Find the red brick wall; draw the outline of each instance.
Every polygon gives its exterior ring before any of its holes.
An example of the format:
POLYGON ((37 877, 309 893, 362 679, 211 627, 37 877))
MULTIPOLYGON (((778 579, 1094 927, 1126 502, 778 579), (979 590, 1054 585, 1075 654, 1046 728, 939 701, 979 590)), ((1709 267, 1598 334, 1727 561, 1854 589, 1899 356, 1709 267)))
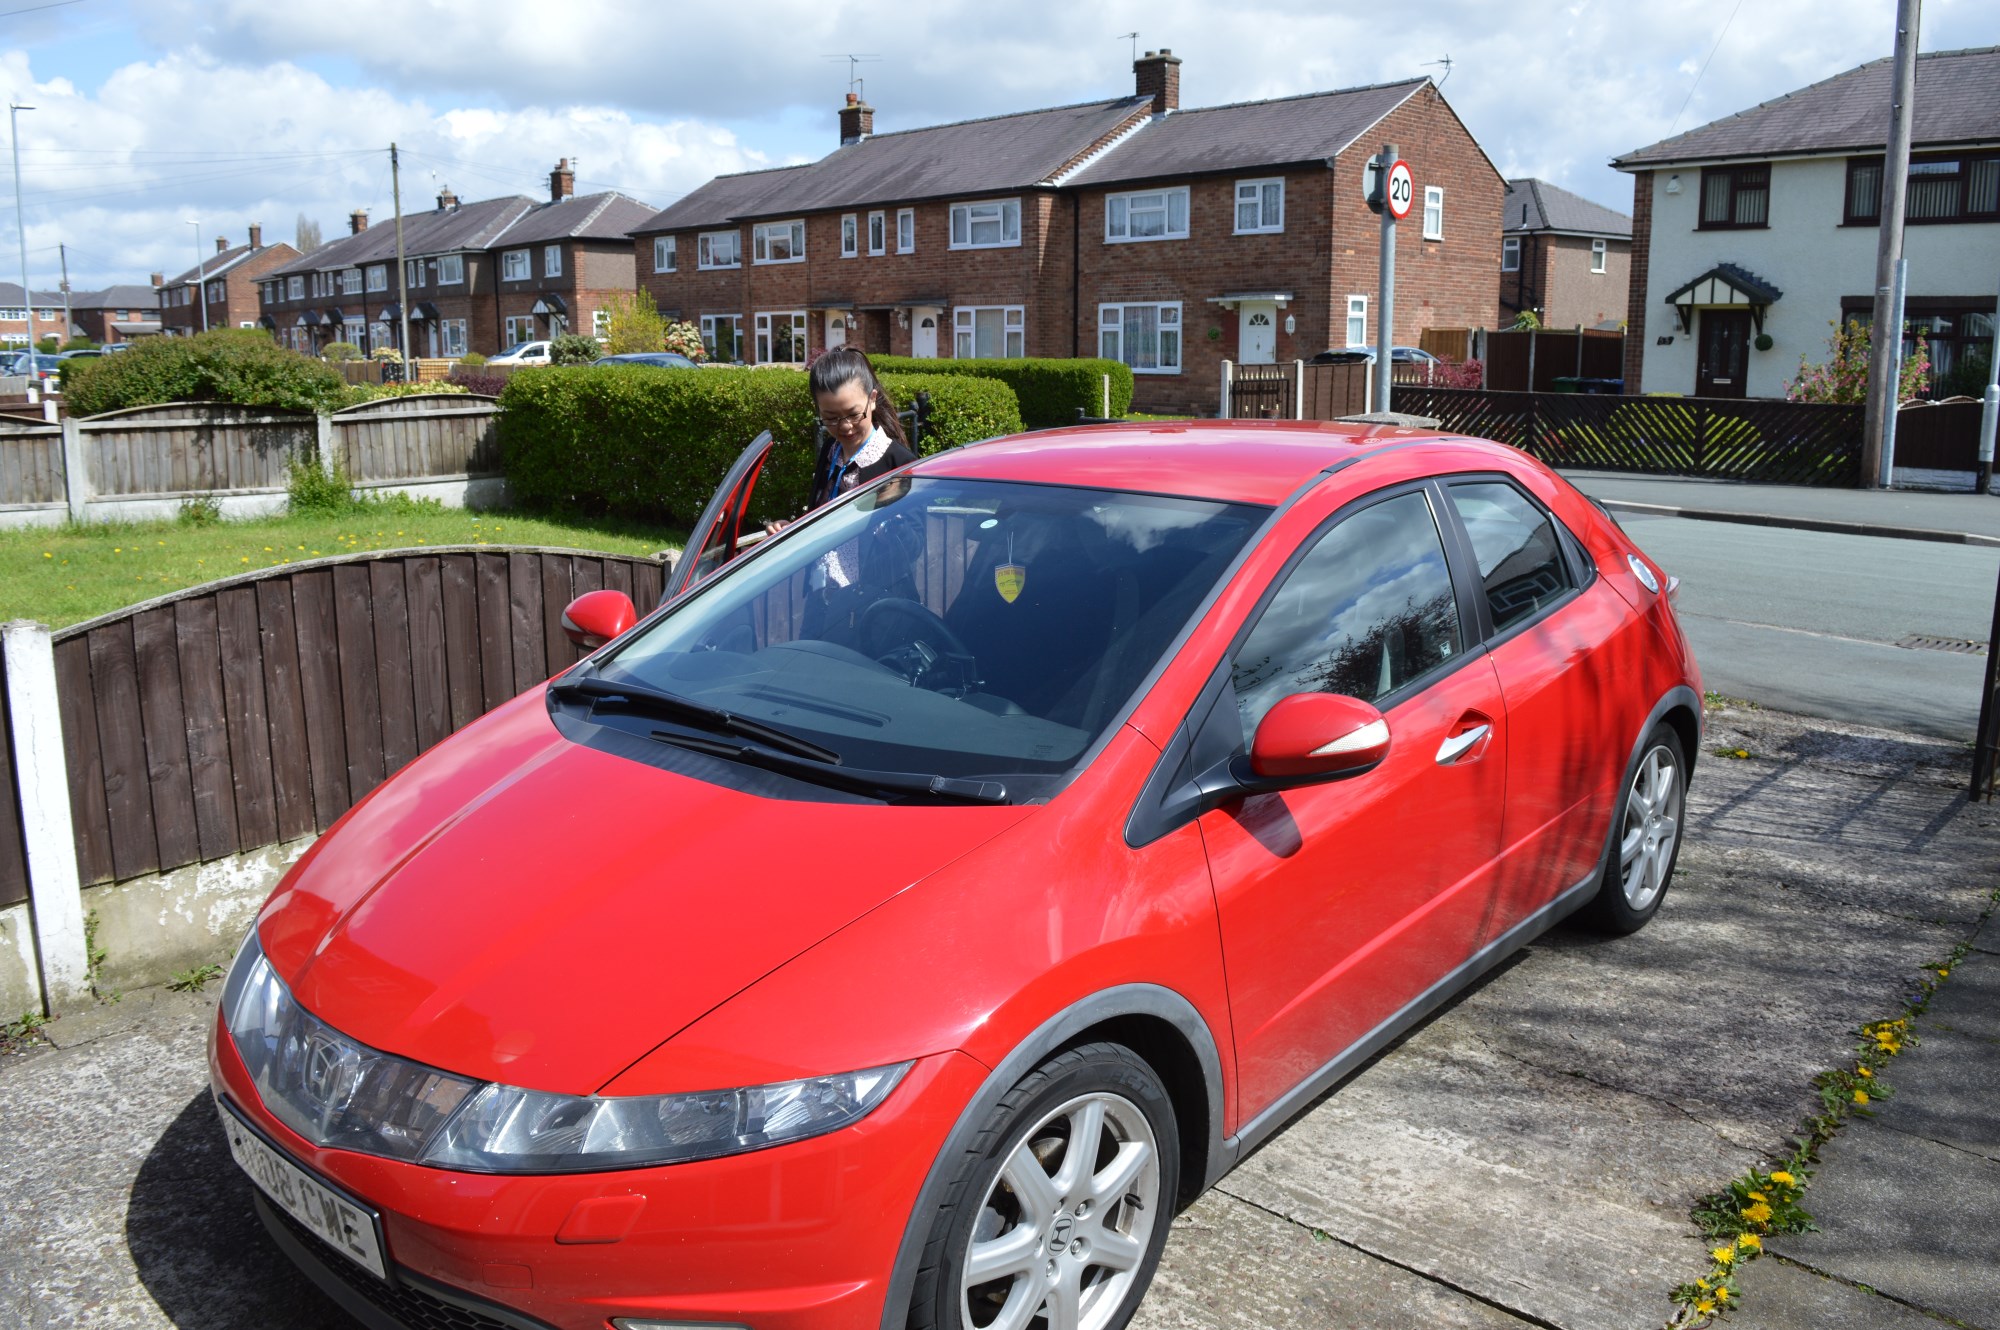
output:
POLYGON ((1606 321, 1614 322, 1627 318, 1631 245, 1625 240, 1608 241, 1605 273, 1591 272, 1592 244, 1590 237, 1554 235, 1540 238, 1539 251, 1544 310, 1541 316, 1545 326, 1553 329, 1594 328, 1606 321))
POLYGON ((1629 265, 1624 363, 1624 393, 1632 394, 1642 393, 1641 368, 1648 335, 1646 321, 1646 295, 1649 277, 1651 213, 1654 181, 1651 172, 1641 172, 1634 175, 1633 235, 1629 265))

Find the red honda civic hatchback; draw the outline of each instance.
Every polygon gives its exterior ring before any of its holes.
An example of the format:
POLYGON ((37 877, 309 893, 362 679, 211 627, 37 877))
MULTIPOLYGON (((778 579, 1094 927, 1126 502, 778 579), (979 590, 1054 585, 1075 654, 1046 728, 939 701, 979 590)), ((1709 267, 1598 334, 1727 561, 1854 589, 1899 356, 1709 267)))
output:
POLYGON ((226 1134, 276 1242, 364 1323, 380 1327, 1104 1330, 1124 1325, 1143 1296, 1177 1211, 1301 1109, 1486 969, 1574 910, 1619 933, 1647 923, 1667 890, 1702 721, 1700 680, 1661 573, 1601 510, 1532 458, 1490 442, 1382 427, 1217 422, 1080 428, 993 441, 926 458, 736 556, 735 533, 764 454, 745 454, 697 530, 673 597, 642 623, 615 591, 579 599, 569 625, 602 649, 418 758, 324 834, 273 893, 231 969, 210 1045, 211 1080, 226 1134))

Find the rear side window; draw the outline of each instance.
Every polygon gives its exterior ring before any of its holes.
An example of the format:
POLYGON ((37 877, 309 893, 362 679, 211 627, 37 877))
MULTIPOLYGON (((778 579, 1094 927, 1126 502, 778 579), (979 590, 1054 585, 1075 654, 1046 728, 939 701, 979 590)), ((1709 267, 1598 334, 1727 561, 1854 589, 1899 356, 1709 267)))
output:
POLYGON ((1472 542, 1496 634, 1533 615, 1539 608, 1567 593, 1576 584, 1550 517, 1512 486, 1498 481, 1451 485, 1449 494, 1472 542))
POLYGON ((1264 714, 1282 698, 1295 693, 1332 692, 1375 702, 1457 657, 1462 648, 1458 610, 1437 525, 1425 495, 1417 491, 1371 505, 1331 527, 1285 578, 1236 656, 1233 677, 1247 746, 1264 714))

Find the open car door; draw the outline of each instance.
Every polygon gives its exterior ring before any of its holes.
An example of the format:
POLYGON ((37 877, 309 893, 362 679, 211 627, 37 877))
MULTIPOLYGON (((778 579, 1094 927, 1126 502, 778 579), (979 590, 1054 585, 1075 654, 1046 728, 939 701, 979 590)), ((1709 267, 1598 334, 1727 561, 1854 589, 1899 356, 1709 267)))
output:
POLYGON ((734 558, 741 547, 762 536, 761 530, 746 539, 742 529, 754 488, 775 441, 768 430, 760 433, 737 458, 704 509, 669 577, 664 599, 669 601, 734 558))

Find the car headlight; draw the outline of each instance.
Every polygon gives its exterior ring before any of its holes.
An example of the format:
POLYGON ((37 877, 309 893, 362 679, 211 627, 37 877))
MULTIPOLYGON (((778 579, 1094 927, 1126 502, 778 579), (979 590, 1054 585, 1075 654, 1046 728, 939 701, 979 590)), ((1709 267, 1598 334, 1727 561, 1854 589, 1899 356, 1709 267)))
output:
POLYGON ((253 931, 231 969, 221 1003, 228 1030, 265 1106, 297 1134, 317 1144, 462 1171, 524 1174, 607 1171, 709 1158, 766 1148, 830 1132, 858 1120, 885 1100, 912 1063, 752 1087, 659 1096, 582 1096, 554 1094, 460 1077, 368 1047, 335 1030, 299 1005, 263 955, 253 931))

